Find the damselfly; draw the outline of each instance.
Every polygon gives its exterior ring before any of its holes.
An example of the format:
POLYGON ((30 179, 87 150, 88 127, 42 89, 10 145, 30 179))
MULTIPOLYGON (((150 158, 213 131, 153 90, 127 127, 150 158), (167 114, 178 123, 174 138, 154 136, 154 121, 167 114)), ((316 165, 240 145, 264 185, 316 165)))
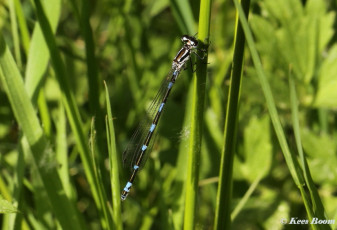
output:
POLYGON ((125 200, 131 188, 134 181, 136 175, 141 166, 145 163, 146 159, 146 154, 153 136, 155 130, 164 107, 167 99, 171 91, 173 85, 178 77, 180 73, 185 67, 187 62, 190 58, 191 54, 193 53, 201 59, 204 59, 195 52, 198 50, 205 52, 205 50, 201 50, 197 48, 198 42, 194 36, 183 35, 181 39, 183 46, 179 51, 173 60, 171 70, 162 84, 162 85, 155 98, 149 107, 148 112, 153 119, 148 122, 146 121, 140 124, 138 128, 133 135, 129 145, 123 154, 123 160, 124 166, 128 160, 132 169, 132 174, 121 194, 121 199, 125 200))

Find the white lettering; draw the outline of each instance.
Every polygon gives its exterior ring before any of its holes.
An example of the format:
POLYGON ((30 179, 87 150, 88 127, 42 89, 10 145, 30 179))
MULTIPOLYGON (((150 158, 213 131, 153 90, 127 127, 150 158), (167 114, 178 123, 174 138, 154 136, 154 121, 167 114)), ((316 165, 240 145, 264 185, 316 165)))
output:
POLYGON ((328 220, 329 223, 327 224, 334 225, 335 224, 335 220, 334 219, 332 220, 328 220))
MULTIPOLYGON (((327 224, 333 225, 335 224, 335 220, 333 219, 326 220, 324 219, 319 219, 316 217, 315 217, 311 220, 310 224, 316 224, 314 225, 318 224, 316 225, 327 224)), ((309 224, 309 220, 305 219, 298 219, 298 217, 291 217, 291 218, 288 224, 299 224, 303 225, 305 224, 309 224)))
MULTIPOLYGON (((296 222, 295 222, 295 218, 292 217, 290 221, 289 224, 296 224, 296 222)), ((296 218, 297 219, 297 218, 296 218)))
POLYGON ((335 224, 335 220, 334 219, 328 220, 321 220, 316 217, 314 217, 311 222, 310 224, 332 224, 330 225, 335 224))
POLYGON ((290 224, 308 224, 309 223, 308 220, 303 219, 299 219, 296 217, 297 218, 292 217, 289 223, 290 224))
POLYGON ((317 222, 318 218, 314 217, 311 222, 311 224, 317 224, 317 222))

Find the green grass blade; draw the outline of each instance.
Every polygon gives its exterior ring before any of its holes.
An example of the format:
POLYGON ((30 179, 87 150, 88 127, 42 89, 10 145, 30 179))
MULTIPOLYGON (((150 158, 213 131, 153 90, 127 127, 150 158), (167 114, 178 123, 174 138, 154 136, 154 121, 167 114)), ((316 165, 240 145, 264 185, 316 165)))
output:
POLYGON ((21 55, 20 48, 20 44, 18 30, 18 26, 15 12, 15 8, 14 1, 9 1, 9 5, 11 22, 11 30, 13 38, 14 47, 14 51, 16 62, 19 68, 21 69, 22 67, 21 55))
POLYGON ((43 90, 41 90, 39 94, 37 103, 38 103, 40 118, 41 118, 41 122, 43 125, 43 129, 45 134, 49 139, 52 135, 52 124, 50 116, 50 112, 48 108, 47 102, 45 96, 45 94, 43 90))
POLYGON ((304 181, 297 162, 296 158, 290 151, 282 127, 277 111, 275 103, 272 94, 270 86, 268 82, 265 74, 262 67, 262 64, 256 49, 252 34, 249 28, 247 20, 240 5, 237 0, 234 0, 234 3, 239 13, 239 18, 242 25, 251 54, 263 92, 265 97, 272 122, 277 137, 281 148, 288 166, 291 174, 297 186, 302 186, 304 181))
POLYGON ((186 182, 186 164, 188 157, 186 153, 188 152, 189 137, 186 131, 190 124, 192 109, 190 105, 192 102, 192 97, 193 85, 189 83, 189 87, 187 91, 187 100, 185 108, 185 115, 183 123, 183 133, 181 141, 179 145, 179 151, 176 166, 176 177, 175 179, 176 183, 172 190, 174 194, 179 194, 175 196, 173 205, 172 216, 174 227, 176 229, 182 229, 184 217, 184 207, 186 182))
MULTIPOLYGON (((43 77, 48 65, 50 58, 47 45, 43 36, 40 25, 36 22, 29 47, 29 50, 26 70, 25 75, 25 86, 29 95, 32 99, 32 101, 34 104, 37 100, 39 92, 39 88, 42 83, 43 77)), ((53 32, 55 32, 58 23, 61 10, 61 0, 48 0, 48 4, 46 4, 45 10, 53 32)))
POLYGON ((86 62, 89 91, 89 105, 91 116, 94 116, 95 125, 97 132, 98 152, 102 154, 98 154, 98 161, 101 169, 104 169, 104 160, 102 153, 106 152, 106 148, 104 142, 104 128, 103 130, 104 122, 104 118, 100 103, 99 95, 101 94, 101 87, 99 87, 101 82, 100 76, 98 72, 98 60, 96 59, 95 46, 92 29, 89 21, 90 19, 90 7, 91 3, 87 0, 82 0, 82 9, 80 17, 80 26, 81 32, 85 42, 85 46, 86 62))
MULTIPOLYGON (((277 137, 284 156, 290 172, 295 183, 298 187, 302 195, 303 200, 306 206, 309 206, 310 202, 304 190, 303 185, 305 184, 304 177, 299 164, 295 155, 290 150, 286 140, 276 108, 276 107, 271 91, 270 87, 265 74, 259 57, 255 46, 251 32, 248 26, 247 20, 244 15, 242 9, 237 0, 234 0, 234 3, 239 12, 241 24, 242 24, 246 37, 247 41, 257 73, 267 104, 270 115, 274 128, 277 137)), ((311 217, 311 210, 307 209, 308 216, 311 217)))
MULTIPOLYGON (((92 116, 95 116, 97 134, 98 148, 101 153, 105 152, 106 150, 103 140, 104 132, 103 125, 104 127, 104 118, 100 103, 99 102, 99 95, 101 95, 101 88, 100 86, 102 82, 98 70, 98 62, 96 58, 95 47, 95 43, 92 29, 90 23, 90 1, 86 0, 83 0, 82 3, 81 22, 80 26, 85 43, 86 65, 88 69, 88 74, 89 96, 89 104, 92 116)), ((100 162, 104 167, 104 161, 100 157, 100 162)))
POLYGON ((95 144, 96 140, 96 136, 95 123, 94 118, 92 118, 91 126, 90 139, 90 149, 92 158, 92 162, 94 169, 95 175, 95 183, 99 193, 98 192, 100 204, 100 206, 104 208, 102 208, 102 213, 100 213, 100 219, 102 224, 102 228, 105 229, 113 229, 112 222, 112 221, 108 204, 105 199, 105 197, 106 197, 102 179, 101 172, 100 168, 97 165, 95 155, 96 157, 95 151, 96 147, 95 144))
MULTIPOLYGON (((15 201, 17 205, 16 205, 18 210, 22 210, 23 206, 23 204, 20 200, 22 196, 23 192, 23 185, 25 170, 24 151, 25 151, 30 148, 29 147, 29 143, 28 145, 27 140, 25 137, 21 138, 17 161, 15 168, 16 174, 13 179, 13 183, 15 186, 12 196, 13 196, 13 201, 15 201)), ((19 229, 21 226, 21 229, 25 229, 24 226, 27 226, 27 223, 20 213, 16 213, 18 214, 10 215, 9 218, 9 228, 7 229, 19 229)))
MULTIPOLYGON (((98 119, 102 119, 103 122, 103 118, 101 112, 99 101, 100 89, 99 84, 100 80, 98 72, 97 62, 95 52, 95 46, 91 27, 89 22, 90 16, 90 5, 88 0, 82 0, 82 4, 81 19, 80 27, 85 41, 86 49, 85 48, 86 54, 86 63, 88 70, 88 74, 89 82, 88 80, 89 88, 89 95, 90 93, 89 102, 90 108, 92 112, 98 119)), ((102 127, 98 130, 101 131, 102 127)), ((96 125, 96 129, 98 128, 96 125)))
POLYGON ((56 152, 56 156, 60 165, 61 165, 59 169, 58 169, 60 177, 62 181, 65 192, 66 193, 68 197, 75 198, 71 196, 72 192, 71 182, 69 172, 68 166, 69 164, 68 159, 66 131, 66 117, 63 105, 60 102, 57 115, 54 120, 55 120, 55 124, 56 128, 57 131, 55 136, 56 140, 56 147, 55 145, 56 152))
MULTIPOLYGON (((94 119, 98 145, 98 150, 102 153, 106 151, 106 148, 104 148, 103 135, 104 118, 102 110, 99 101, 99 96, 101 93, 101 86, 100 88, 101 79, 98 70, 98 61, 96 57, 95 48, 95 43, 92 29, 90 23, 90 4, 88 0, 82 0, 80 5, 75 0, 71 0, 70 2, 73 8, 74 13, 78 22, 81 33, 85 43, 85 52, 87 72, 89 91, 89 96, 88 96, 91 115, 95 117, 94 119), (81 13, 79 10, 80 6, 81 4, 81 13)), ((102 163, 101 154, 98 154, 99 158, 99 162, 102 163)))
MULTIPOLYGON (((39 110, 41 117, 41 123, 44 124, 43 127, 45 133, 49 138, 51 135, 51 123, 50 112, 48 109, 46 100, 44 94, 44 92, 39 90, 42 84, 44 74, 47 68, 50 56, 49 55, 48 48, 45 41, 39 24, 37 22, 34 30, 30 44, 25 34, 25 23, 21 22, 22 26, 20 27, 24 41, 25 46, 29 46, 30 48, 27 53, 28 60, 25 75, 25 86, 28 93, 34 105, 37 102, 39 110)), ((51 25, 54 34, 58 23, 61 10, 61 0, 50 0, 46 6, 46 13, 51 25)), ((19 9, 19 3, 15 5, 17 5, 19 9)))
POLYGON ((231 220, 233 221, 237 216, 243 208, 248 201, 249 199, 252 195, 256 188, 260 182, 264 175, 262 174, 260 174, 253 182, 250 186, 246 193, 245 194, 239 202, 231 214, 231 220))
POLYGON ((77 106, 76 105, 75 100, 70 88, 65 67, 60 54, 50 25, 41 4, 40 0, 34 0, 36 7, 36 12, 44 37, 47 42, 47 44, 56 75, 58 81, 61 89, 62 95, 62 101, 64 105, 70 124, 77 142, 77 146, 84 166, 85 171, 94 199, 99 210, 101 211, 101 208, 99 200, 99 192, 96 186, 94 172, 88 147, 86 139, 84 133, 82 129, 82 123, 77 106))
MULTIPOLYGON (((231 216, 230 218, 231 210, 232 186, 232 181, 234 153, 234 149, 236 141, 236 132, 238 113, 238 108, 240 93, 242 74, 243 54, 244 56, 245 37, 241 25, 238 20, 238 16, 237 15, 236 26, 236 32, 232 67, 231 80, 229 91, 229 98, 227 106, 224 134, 224 145, 222 149, 219 178, 218 190, 216 206, 216 211, 214 229, 229 229, 231 224, 231 216)), ((244 9, 245 14, 248 18, 250 0, 242 0, 241 3, 244 9)))
POLYGON ((119 230, 123 229, 121 213, 120 185, 119 176, 119 169, 118 165, 119 160, 116 149, 115 134, 112 115, 111 108, 109 93, 105 83, 106 98, 107 114, 106 121, 106 125, 108 145, 109 154, 110 168, 111 188, 112 192, 113 217, 114 223, 114 227, 119 230))
POLYGON ((21 4, 19 0, 14 0, 15 9, 19 27, 20 29, 21 38, 22 44, 26 54, 28 54, 29 50, 29 46, 30 42, 29 33, 27 26, 27 23, 24 16, 21 4))
MULTIPOLYGON (((325 215, 325 211, 322 202, 320 198, 316 187, 311 176, 311 175, 306 158, 304 154, 301 140, 300 131, 298 111, 298 102, 296 94, 295 83, 291 74, 289 77, 290 96, 291 102, 292 120, 295 138, 297 150, 299 154, 301 161, 303 172, 307 187, 311 197, 311 201, 312 207, 309 207, 308 202, 305 202, 307 211, 311 223, 312 218, 315 217, 319 219, 326 219, 325 215)), ((331 229, 326 225, 321 225, 320 228, 323 229, 331 229)), ((317 225, 313 225, 312 228, 317 228, 317 225)))
MULTIPOLYGON (((97 141, 98 154, 95 155, 98 157, 98 164, 101 172, 105 172, 104 157, 103 153, 107 151, 106 150, 104 139, 104 118, 100 103, 99 95, 101 94, 101 89, 100 85, 101 79, 98 70, 98 61, 96 57, 94 37, 93 36, 93 32, 90 23, 90 4, 88 0, 82 0, 80 4, 74 0, 70 1, 75 15, 78 22, 79 28, 84 39, 85 49, 85 58, 87 73, 89 92, 88 98, 89 102, 90 115, 94 117, 95 127, 97 138, 94 140, 97 141), (81 11, 78 9, 81 8, 81 11)), ((107 175, 104 173, 103 178, 107 175)))
POLYGON ((12 198, 7 186, 6 185, 6 184, 3 179, 1 175, 0 180, 0 189, 1 195, 5 200, 10 201, 12 200, 12 198))
POLYGON ((77 213, 73 205, 65 195, 63 189, 59 176, 55 168, 49 166, 54 164, 53 160, 47 157, 50 151, 48 144, 41 127, 25 88, 18 69, 2 37, 0 37, 0 79, 5 88, 17 121, 21 127, 23 132, 26 136, 33 154, 33 157, 37 166, 45 188, 50 199, 54 214, 64 229, 81 229, 80 223, 77 217, 77 213))
MULTIPOLYGON (((204 60, 197 60, 197 69, 195 77, 194 75, 193 88, 193 95, 192 108, 191 121, 190 140, 188 154, 186 188, 185 205, 184 222, 184 229, 194 229, 196 212, 196 204, 198 187, 199 175, 200 157, 203 121, 205 95, 205 91, 207 68, 207 54, 204 60)), ((199 21, 198 38, 202 48, 206 47, 204 43, 209 37, 211 7, 212 0, 202 0, 200 4, 200 14, 199 21)))
POLYGON ((189 1, 185 0, 170 0, 171 4, 172 11, 180 28, 180 31, 183 31, 191 35, 195 34, 195 24, 194 20, 193 15, 189 1))

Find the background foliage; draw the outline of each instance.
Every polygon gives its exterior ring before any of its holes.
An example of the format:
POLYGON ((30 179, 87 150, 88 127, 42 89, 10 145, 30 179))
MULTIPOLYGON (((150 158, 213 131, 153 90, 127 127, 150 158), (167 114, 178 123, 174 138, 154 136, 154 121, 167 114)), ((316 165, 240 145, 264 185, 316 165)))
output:
MULTIPOLYGON (((38 0, 28 1, 9 0, 0 2, 0 24, 2 36, 14 58, 15 67, 4 69, 11 59, 4 55, 1 63, 0 112, 0 212, 5 214, 0 216, 1 229, 33 229, 76 228, 66 218, 74 218, 77 228, 98 229, 111 227, 131 229, 182 229, 183 220, 186 170, 193 75, 190 70, 184 71, 175 85, 160 123, 156 140, 145 167, 139 174, 131 193, 120 209, 111 194, 122 189, 112 177, 119 173, 122 187, 129 176, 129 170, 121 167, 121 154, 171 66, 172 59, 182 45, 179 39, 182 34, 196 35, 199 10, 199 3, 194 1, 165 0, 121 1, 66 1, 54 0, 42 1, 51 26, 36 23, 43 15, 39 14, 38 0), (106 135, 105 117, 106 111, 109 97, 114 128, 110 119, 110 134, 106 135), (14 108, 15 98, 27 99, 25 104, 14 108), (51 178, 58 178, 47 188, 43 186, 51 178), (11 91, 9 79, 13 79, 13 88, 25 90, 11 91), (109 168, 117 169, 110 178, 109 168), (107 84, 108 96, 104 90, 103 80, 107 84), (73 204, 76 209, 65 209, 73 204), (44 39, 49 33, 49 37, 46 44, 44 39), (117 155, 112 155, 116 147, 117 155)), ((327 219, 337 219, 337 164, 336 125, 337 89, 336 2, 325 0, 265 0, 251 2, 249 21, 265 72, 268 78, 287 140, 292 152, 297 153, 291 115, 289 75, 293 76, 298 100, 298 119, 303 147, 312 176, 325 209, 327 219)), ((281 218, 308 219, 301 195, 291 176, 273 129, 255 67, 248 48, 245 53, 233 174, 232 229, 283 229, 281 218), (238 206, 249 189, 253 189, 243 206, 238 206)), ((220 156, 223 145, 223 132, 233 49, 236 11, 232 1, 213 0, 204 117, 204 128, 201 153, 197 213, 195 220, 197 229, 212 229, 214 224, 220 156)), ((307 229, 309 225, 293 226, 286 227, 307 229)), ((1 55, 5 47, 1 44, 1 55)))

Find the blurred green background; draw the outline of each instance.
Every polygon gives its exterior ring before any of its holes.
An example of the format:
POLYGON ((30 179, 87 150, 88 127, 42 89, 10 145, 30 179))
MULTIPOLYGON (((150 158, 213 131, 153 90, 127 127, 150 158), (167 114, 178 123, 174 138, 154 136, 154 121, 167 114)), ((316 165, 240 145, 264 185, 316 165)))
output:
MULTIPOLYGON (((111 191, 109 172, 109 159, 105 124, 106 104, 104 86, 105 81, 109 91, 116 141, 116 147, 119 159, 133 133, 171 67, 172 60, 181 46, 180 38, 183 34, 196 35, 200 2, 180 0, 147 0, 137 1, 123 0, 79 1, 48 0, 43 2, 46 13, 54 31, 58 51, 62 56, 68 81, 82 120, 86 143, 89 147, 91 118, 95 117, 96 140, 93 154, 104 189, 110 203, 111 191)), ((299 104, 299 121, 303 148, 308 160, 310 171, 324 206, 327 219, 337 219, 337 143, 336 139, 337 77, 336 15, 337 1, 321 0, 251 0, 249 22, 264 69, 269 81, 280 117, 291 151, 296 151, 290 111, 289 72, 294 77, 299 104)), ((255 183, 252 194, 242 208, 233 218, 232 229, 284 229, 280 222, 281 218, 292 218, 307 219, 301 196, 290 174, 272 127, 265 101, 248 48, 244 60, 233 176, 233 210, 247 191, 255 183)), ((95 204, 79 154, 80 149, 69 123, 61 97, 59 82, 55 76, 57 65, 50 61, 49 53, 41 36, 35 30, 38 25, 34 1, 2 0, 0 4, 0 23, 1 33, 12 53, 49 144, 55 164, 47 166, 57 168, 62 181, 68 189, 66 193, 75 204, 82 222, 88 229, 102 229, 102 217, 95 204), (63 155, 62 160, 57 160, 59 155, 63 155)), ((121 221, 126 229, 181 229, 183 220, 183 205, 190 117, 192 71, 188 69, 179 76, 159 124, 156 140, 145 167, 139 174, 128 198, 122 205, 121 221)), ((201 154, 196 229, 213 229, 221 153, 232 58, 236 11, 232 1, 213 0, 212 5, 203 136, 201 154)), ((4 85, 0 86, 0 205, 9 205, 3 199, 13 203, 20 213, 0 215, 1 229, 54 229, 61 228, 51 210, 31 155, 22 141, 23 133, 14 116, 4 85), (22 180, 17 182, 18 174, 22 175, 22 180), (21 167, 17 162, 25 162, 21 167)), ((123 167, 120 159, 120 191, 129 177, 130 170, 123 167)), ((292 226, 287 224, 286 229, 309 229, 309 225, 292 226)))

